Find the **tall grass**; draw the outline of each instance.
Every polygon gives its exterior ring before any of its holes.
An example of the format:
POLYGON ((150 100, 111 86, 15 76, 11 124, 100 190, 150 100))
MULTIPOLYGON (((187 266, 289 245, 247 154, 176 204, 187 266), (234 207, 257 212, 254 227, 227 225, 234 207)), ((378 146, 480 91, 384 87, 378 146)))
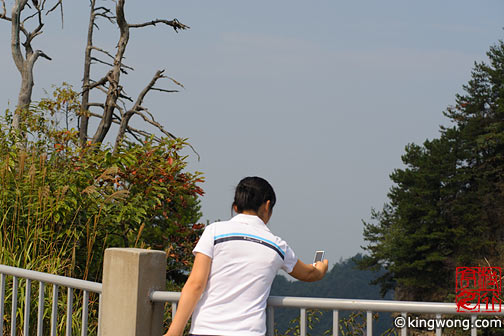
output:
MULTIPOLYGON (((48 178, 48 172, 51 168, 47 156, 39 154, 34 150, 29 154, 23 151, 17 152, 10 150, 3 152, 0 158, 0 263, 6 265, 55 274, 66 275, 71 275, 75 264, 75 249, 79 236, 76 225, 71 221, 64 225, 54 220, 57 215, 61 216, 66 194, 69 186, 59 185, 48 178)), ((17 334, 21 334, 22 328, 24 301, 26 290, 26 282, 21 280, 19 285, 17 317, 18 323, 17 334)), ((11 315, 10 308, 12 304, 12 286, 7 284, 4 320, 4 325, 9 333, 11 315)), ((48 317, 50 313, 50 301, 52 287, 46 288, 46 300, 44 316, 48 317)), ((34 282, 31 289, 32 302, 37 302, 38 285, 34 282)), ((64 217, 75 218, 78 210, 67 209, 64 217)), ((36 307, 32 304, 31 313, 31 320, 36 321, 36 307)), ((64 299, 67 294, 63 293, 59 296, 64 299)), ((62 301, 59 305, 65 305, 62 301)))
MULTIPOLYGON (((60 164, 68 159, 50 148, 51 143, 38 136, 26 142, 25 147, 19 150, 14 135, 4 126, 9 124, 8 120, 0 120, 0 264, 54 274, 70 276, 75 275, 77 266, 76 259, 82 240, 88 240, 84 232, 79 226, 77 219, 82 210, 77 201, 79 190, 68 185, 68 172, 70 167, 60 164)), ((30 334, 34 334, 36 329, 38 293, 38 282, 32 282, 30 316, 24 316, 24 302, 27 290, 25 280, 20 279, 17 295, 16 328, 16 335, 23 335, 22 327, 25 317, 30 319, 30 334)), ((4 334, 10 334, 12 298, 12 277, 7 277, 4 308, 4 334)), ((44 335, 49 333, 52 296, 52 286, 47 285, 45 289, 44 316, 44 335)), ((82 293, 76 291, 74 301, 73 330, 80 330, 81 299, 82 293)), ((97 297, 90 296, 90 331, 96 330, 97 297)), ((66 291, 60 287, 58 305, 58 316, 63 316, 66 309, 66 291)), ((59 318, 57 328, 60 335, 65 329, 65 318, 59 318)), ((30 119, 31 126, 37 125, 37 119, 30 119)), ((32 128, 24 130, 33 136, 32 128)), ((93 248, 93 244, 89 244, 88 248, 93 248)))
POLYGON ((72 252, 77 234, 73 223, 63 226, 58 226, 53 219, 60 210, 68 186, 58 187, 54 190, 47 178, 47 169, 45 156, 38 156, 34 151, 29 155, 24 152, 17 154, 10 152, 0 158, 0 251, 0 263, 11 266, 20 267, 51 273, 69 272, 72 266, 72 252))

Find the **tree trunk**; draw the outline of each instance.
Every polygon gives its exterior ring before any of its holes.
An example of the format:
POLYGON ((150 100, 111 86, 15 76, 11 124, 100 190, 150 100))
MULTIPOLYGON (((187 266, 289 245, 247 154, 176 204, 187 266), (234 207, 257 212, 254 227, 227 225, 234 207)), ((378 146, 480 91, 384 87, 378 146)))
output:
POLYGON ((42 20, 42 13, 40 7, 36 7, 37 13, 31 17, 38 16, 38 25, 33 31, 29 32, 25 29, 21 21, 21 13, 25 7, 28 0, 16 0, 12 8, 11 28, 11 51, 14 62, 21 76, 21 85, 18 97, 18 103, 13 117, 12 126, 13 131, 21 131, 21 116, 22 112, 28 109, 31 102, 32 90, 34 85, 33 76, 33 72, 34 64, 40 56, 50 60, 52 60, 40 50, 33 51, 31 44, 32 39, 41 34, 43 25, 42 20), (21 50, 20 35, 21 30, 27 39, 23 44, 25 51, 25 56, 24 58, 21 50))
POLYGON ((120 38, 117 46, 117 50, 112 71, 110 75, 109 86, 102 119, 92 140, 93 144, 98 143, 102 143, 112 124, 113 113, 116 107, 117 101, 121 92, 121 87, 119 84, 122 61, 129 38, 129 27, 124 15, 124 0, 118 0, 116 7, 116 18, 120 31, 120 38))
POLYGON ((87 43, 85 53, 84 71, 83 78, 82 92, 82 97, 80 115, 79 138, 80 138, 81 146, 85 144, 87 140, 89 118, 88 114, 89 104, 89 99, 90 89, 89 91, 90 79, 91 57, 92 45, 93 33, 96 15, 95 10, 95 6, 96 0, 91 0, 91 8, 89 24, 88 28, 87 43))
POLYGON ((16 66, 21 75, 22 81, 20 91, 18 97, 18 103, 12 121, 12 128, 15 132, 20 130, 20 122, 21 112, 28 107, 31 102, 31 97, 33 85, 33 76, 32 69, 27 69, 22 53, 21 54, 20 38, 21 12, 24 8, 28 0, 16 0, 12 8, 11 48, 12 56, 16 66))

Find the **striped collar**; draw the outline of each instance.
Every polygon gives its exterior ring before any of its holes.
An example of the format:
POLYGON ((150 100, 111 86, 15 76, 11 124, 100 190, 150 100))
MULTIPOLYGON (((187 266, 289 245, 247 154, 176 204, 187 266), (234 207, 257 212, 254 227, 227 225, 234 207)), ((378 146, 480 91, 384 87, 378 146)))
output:
POLYGON ((269 232, 270 231, 266 224, 257 216, 256 215, 238 214, 237 214, 237 215, 230 219, 230 221, 235 222, 237 222, 249 225, 253 227, 265 230, 269 232))

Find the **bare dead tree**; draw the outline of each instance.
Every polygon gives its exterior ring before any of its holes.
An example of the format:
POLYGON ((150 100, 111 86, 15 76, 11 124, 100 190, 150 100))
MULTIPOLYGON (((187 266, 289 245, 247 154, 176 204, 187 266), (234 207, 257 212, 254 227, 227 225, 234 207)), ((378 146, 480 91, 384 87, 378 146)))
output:
POLYGON ((88 127, 89 115, 87 112, 89 108, 89 94, 91 59, 91 55, 93 36, 94 27, 96 18, 96 10, 95 8, 96 0, 90 0, 90 6, 91 10, 90 15, 88 31, 87 38, 87 42, 85 52, 85 58, 83 80, 83 86, 81 105, 79 133, 81 144, 85 143, 86 141, 88 127))
MULTIPOLYGON (((165 130, 162 125, 158 123, 146 108, 142 106, 143 100, 149 91, 154 90, 165 92, 177 92, 177 90, 169 90, 155 87, 156 82, 161 78, 170 78, 163 75, 164 70, 157 71, 151 81, 139 94, 132 107, 127 109, 123 100, 133 101, 125 92, 120 82, 122 74, 127 74, 127 70, 134 70, 123 63, 124 57, 130 34, 130 29, 139 28, 161 24, 172 27, 175 31, 188 29, 189 27, 181 23, 176 19, 171 20, 159 19, 137 24, 131 24, 127 22, 124 10, 125 0, 116 0, 115 16, 106 7, 95 7, 96 1, 90 0, 91 9, 85 58, 82 94, 82 106, 80 118, 80 139, 82 143, 88 141, 88 129, 89 117, 96 117, 101 120, 91 140, 93 144, 103 142, 113 122, 119 124, 119 129, 115 141, 115 151, 117 149, 127 133, 137 139, 141 136, 150 135, 145 131, 139 131, 129 126, 129 122, 133 115, 139 115, 146 122, 160 130, 166 136, 174 138, 173 134, 165 130), (99 16, 117 24, 120 34, 116 49, 115 55, 93 45, 93 31, 97 27, 96 20, 99 16), (94 63, 109 65, 110 69, 102 78, 96 81, 90 79, 91 65, 94 63), (96 88, 105 93, 104 103, 89 103, 90 92, 96 88), (110 58, 111 62, 105 61, 98 57, 93 56, 93 51, 98 53, 103 57, 110 58), (97 107, 102 110, 101 114, 89 112, 91 107, 97 107), (124 107, 119 107, 121 103, 124 107)), ((170 77, 175 84, 182 85, 170 77)))
POLYGON ((21 115, 22 111, 28 108, 32 100, 32 90, 34 85, 33 74, 33 70, 35 63, 39 57, 45 58, 51 60, 42 50, 33 50, 32 43, 33 39, 42 34, 42 29, 44 25, 43 20, 44 13, 47 15, 59 7, 62 7, 62 0, 57 1, 52 8, 45 10, 46 0, 40 2, 36 0, 32 0, 33 8, 28 4, 28 0, 15 0, 12 9, 10 18, 7 14, 5 0, 1 0, 2 6, 2 12, 0 15, 0 19, 11 22, 11 51, 14 62, 21 76, 21 86, 18 97, 18 101, 12 122, 12 129, 18 132, 21 128, 21 115), (26 26, 27 22, 31 20, 36 20, 35 28, 30 31, 26 26), (31 9, 32 13, 28 15, 23 19, 22 14, 27 7, 31 9), (21 34, 25 36, 25 41, 21 44, 21 34), (24 48, 24 54, 23 56, 22 47, 24 48))
MULTIPOLYGON (((93 143, 102 143, 110 130, 112 123, 119 124, 119 129, 115 137, 115 147, 116 151, 127 134, 138 140, 142 137, 153 136, 149 132, 132 127, 128 124, 134 115, 138 115, 148 124, 160 131, 164 136, 176 138, 160 124, 143 104, 144 99, 149 91, 172 92, 178 92, 154 86, 160 79, 168 78, 178 86, 183 87, 180 83, 173 79, 164 75, 164 70, 158 70, 149 83, 138 95, 135 101, 126 93, 120 82, 121 76, 134 68, 124 64, 124 56, 129 40, 130 29, 161 25, 172 27, 176 32, 190 28, 177 20, 157 19, 141 23, 128 23, 124 12, 125 0, 115 0, 115 13, 105 6, 98 6, 96 0, 89 0, 90 6, 90 12, 84 62, 81 109, 79 115, 79 137, 82 145, 89 140, 93 143), (118 27, 120 33, 114 54, 92 44, 98 18, 104 19, 118 27), (92 64, 105 64, 109 68, 99 80, 91 80, 91 70, 92 64), (89 132, 89 117, 95 117, 99 119, 99 123, 92 137, 88 136, 89 132), (103 102, 90 102, 91 92, 96 90, 102 93, 103 102), (91 112, 91 109, 99 109, 101 113, 91 112), (131 102, 132 107, 126 108, 127 101, 131 102)), ((1 8, 0 19, 10 22, 12 27, 11 40, 12 57, 21 75, 21 84, 16 111, 13 117, 12 130, 21 130, 21 112, 30 106, 32 99, 32 90, 34 85, 33 74, 34 65, 39 57, 51 60, 42 50, 33 50, 32 43, 33 39, 42 33, 44 16, 60 8, 61 12, 61 19, 63 24, 62 0, 53 0, 55 5, 45 10, 48 0, 14 0, 10 17, 7 13, 5 0, 0 0, 1 8), (31 20, 35 22, 34 30, 27 29, 26 23, 31 20), (21 35, 25 36, 25 41, 21 43, 21 35), (31 13, 22 15, 23 11, 31 13)), ((154 138, 160 140, 159 136, 154 138)))
POLYGON ((103 53, 113 59, 114 57, 109 53, 99 48, 93 46, 93 36, 94 30, 97 26, 96 19, 102 17, 113 23, 115 18, 110 10, 103 6, 96 7, 96 0, 90 0, 90 12, 87 38, 87 42, 85 50, 83 79, 82 88, 82 94, 80 118, 79 135, 81 143, 84 144, 87 140, 89 117, 89 102, 90 90, 96 86, 105 84, 107 78, 92 85, 90 79, 91 65, 93 60, 100 60, 92 56, 92 51, 95 50, 103 53))

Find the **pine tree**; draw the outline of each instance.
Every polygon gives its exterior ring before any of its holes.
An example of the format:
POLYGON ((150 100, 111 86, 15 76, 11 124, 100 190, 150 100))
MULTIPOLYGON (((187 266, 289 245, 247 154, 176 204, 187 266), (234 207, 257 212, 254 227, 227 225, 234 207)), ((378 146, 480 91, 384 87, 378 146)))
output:
POLYGON ((491 47, 488 53, 489 63, 475 63, 470 82, 463 86, 465 94, 456 96, 456 104, 444 112, 454 125, 448 128, 442 127, 439 139, 425 141, 422 146, 409 143, 402 158, 405 168, 396 170, 389 176, 394 183, 388 194, 389 201, 381 211, 372 211, 372 223, 365 223, 364 237, 368 244, 365 248, 369 253, 359 265, 369 269, 384 267, 387 272, 374 281, 381 285, 382 293, 394 288, 397 299, 420 300, 444 300, 450 294, 454 293, 454 274, 456 266, 488 266, 483 262, 500 263, 504 237, 504 44, 501 40, 497 45, 491 47))

